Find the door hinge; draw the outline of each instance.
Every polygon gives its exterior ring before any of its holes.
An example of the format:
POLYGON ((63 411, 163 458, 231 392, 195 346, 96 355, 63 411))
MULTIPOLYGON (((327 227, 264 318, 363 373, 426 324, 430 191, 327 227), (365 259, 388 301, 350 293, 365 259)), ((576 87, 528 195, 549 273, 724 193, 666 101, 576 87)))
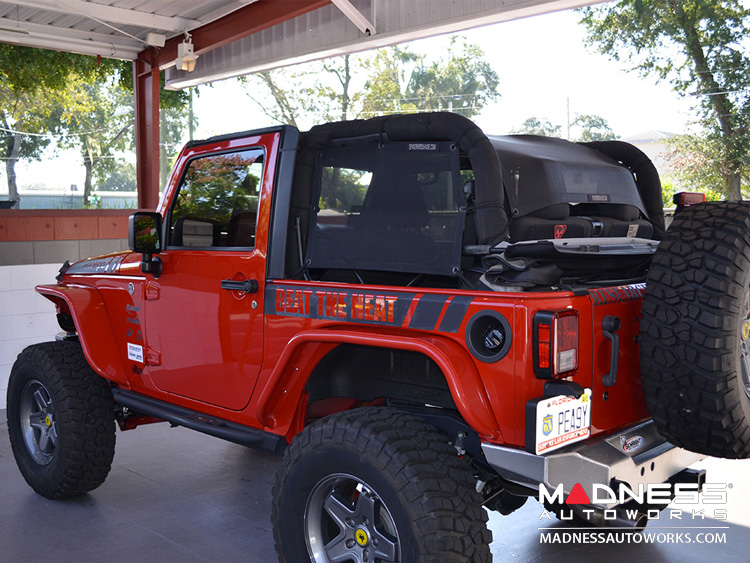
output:
POLYGON ((157 282, 151 281, 147 281, 144 285, 144 298, 146 301, 159 299, 160 295, 160 286, 157 282))
POLYGON ((161 366, 161 356, 160 352, 150 347, 147 347, 145 353, 146 351, 146 358, 148 366, 161 366))

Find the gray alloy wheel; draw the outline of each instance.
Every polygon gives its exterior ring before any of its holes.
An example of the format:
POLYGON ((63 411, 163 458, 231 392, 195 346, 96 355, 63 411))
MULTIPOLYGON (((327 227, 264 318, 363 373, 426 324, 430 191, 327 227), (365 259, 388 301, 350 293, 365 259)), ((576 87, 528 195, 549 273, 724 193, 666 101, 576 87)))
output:
POLYGON ((392 515, 377 492, 362 480, 347 474, 334 474, 326 477, 320 481, 310 494, 304 519, 307 544, 311 559, 316 563, 334 563, 346 561, 366 562, 371 561, 394 562, 401 561, 398 533, 392 515))
POLYGON ((52 461, 58 441, 54 408, 49 392, 43 384, 37 380, 28 381, 22 392, 19 411, 20 423, 25 444, 31 457, 40 465, 47 465, 52 461))
POLYGON ((740 367, 742 382, 746 395, 750 400, 750 291, 748 291, 745 297, 745 303, 742 310, 746 311, 745 317, 740 330, 740 367))

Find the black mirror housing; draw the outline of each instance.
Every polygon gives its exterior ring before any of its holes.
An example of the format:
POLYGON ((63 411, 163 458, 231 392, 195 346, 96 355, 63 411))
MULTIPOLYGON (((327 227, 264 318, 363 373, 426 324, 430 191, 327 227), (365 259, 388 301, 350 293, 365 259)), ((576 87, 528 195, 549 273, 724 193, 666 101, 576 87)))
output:
POLYGON ((161 234, 162 228, 162 219, 160 213, 150 212, 137 212, 129 217, 128 239, 129 247, 131 251, 149 255, 158 254, 162 248, 161 234))
POLYGON ((152 256, 160 253, 162 248, 162 219, 160 213, 150 212, 137 212, 129 217, 128 240, 130 250, 142 254, 141 272, 149 273, 158 278, 161 273, 161 260, 152 256))

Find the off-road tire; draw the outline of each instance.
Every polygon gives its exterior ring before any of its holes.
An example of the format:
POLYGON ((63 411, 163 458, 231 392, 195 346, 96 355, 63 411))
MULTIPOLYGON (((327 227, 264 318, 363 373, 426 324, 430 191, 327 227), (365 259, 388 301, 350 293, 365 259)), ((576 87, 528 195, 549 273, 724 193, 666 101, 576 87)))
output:
POLYGON ((20 471, 27 482, 38 494, 51 499, 62 499, 79 495, 95 489, 103 483, 111 467, 115 446, 114 404, 109 384, 89 367, 78 342, 62 341, 39 344, 28 347, 19 355, 11 371, 7 395, 7 421, 12 450, 20 471))
MULTIPOLYGON (((362 529, 361 539, 373 540, 380 531, 373 522, 363 524, 358 517, 360 505, 375 506, 387 526, 395 531, 397 549, 377 555, 371 548, 366 560, 370 562, 397 561, 404 563, 482 563, 492 561, 489 546, 491 534, 486 526, 487 514, 481 505, 482 497, 475 489, 475 482, 466 460, 460 458, 446 436, 414 416, 388 408, 364 408, 333 415, 312 424, 297 436, 286 450, 274 485, 272 518, 276 548, 282 563, 300 563, 304 561, 330 562, 326 549, 319 549, 315 559, 307 548, 313 535, 315 544, 325 543, 326 539, 310 529, 311 518, 316 518, 321 506, 321 487, 328 484, 323 493, 326 503, 341 496, 344 485, 352 487, 359 482, 366 493, 355 494, 342 515, 353 509, 351 521, 345 525, 328 527, 328 538, 362 529)), ((351 561, 364 562, 363 547, 350 537, 351 561)))
POLYGON ((654 257, 648 276, 642 311, 641 332, 641 369, 643 388, 648 408, 661 434, 677 446, 708 455, 727 458, 748 458, 750 450, 750 203, 742 202, 703 203, 678 213, 662 240, 654 257))

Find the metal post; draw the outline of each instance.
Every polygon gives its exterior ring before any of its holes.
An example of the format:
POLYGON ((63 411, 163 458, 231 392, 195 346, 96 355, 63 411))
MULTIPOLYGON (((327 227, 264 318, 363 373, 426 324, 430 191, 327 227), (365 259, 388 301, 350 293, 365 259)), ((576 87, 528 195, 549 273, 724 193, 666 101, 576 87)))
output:
POLYGON ((135 128, 136 141, 138 208, 152 210, 157 207, 159 199, 159 143, 160 139, 159 120, 160 86, 160 70, 140 58, 134 61, 135 128))

